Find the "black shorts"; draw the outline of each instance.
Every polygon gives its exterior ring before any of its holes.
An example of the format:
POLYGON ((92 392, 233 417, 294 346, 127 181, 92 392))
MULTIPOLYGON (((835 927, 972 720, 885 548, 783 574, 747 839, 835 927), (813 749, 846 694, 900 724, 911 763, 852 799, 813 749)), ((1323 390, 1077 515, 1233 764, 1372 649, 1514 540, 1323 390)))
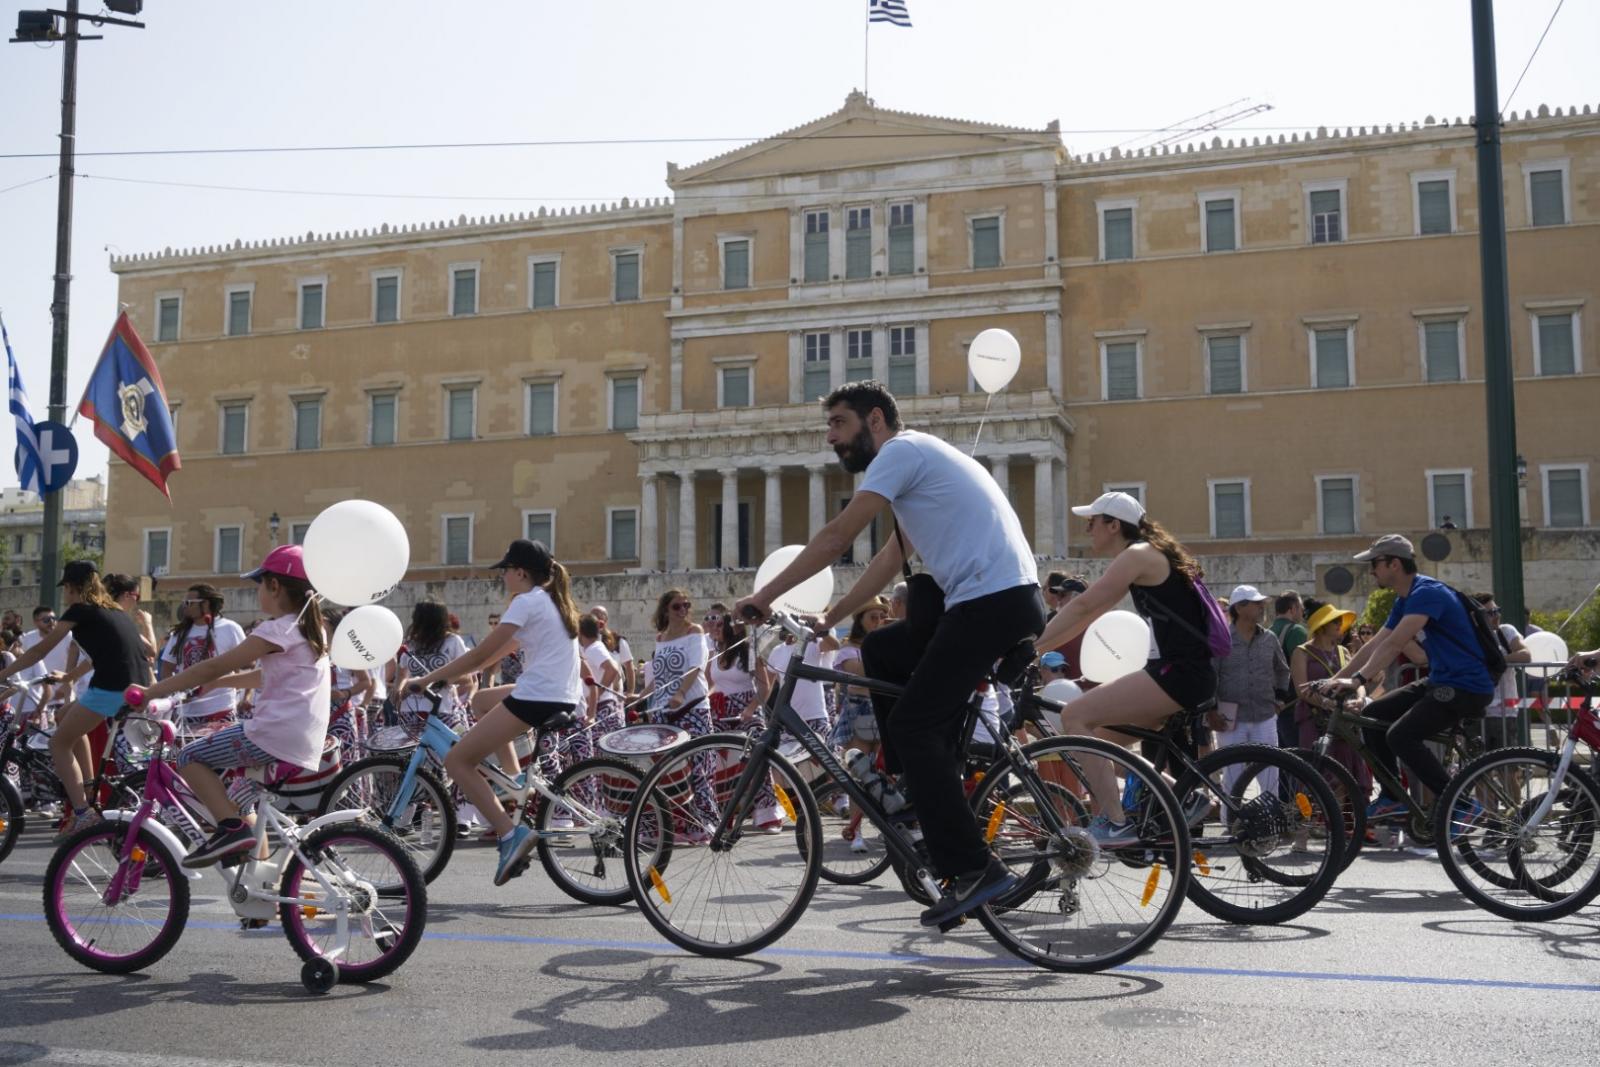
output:
POLYGON ((1168 697, 1186 709, 1195 708, 1212 699, 1216 694, 1217 676, 1210 660, 1187 659, 1171 661, 1150 660, 1144 669, 1168 697))
POLYGON ((533 730, 543 729, 550 720, 557 716, 564 716, 568 721, 555 724, 555 728, 563 728, 571 724, 570 713, 575 709, 575 705, 566 703, 526 700, 507 695, 501 702, 504 707, 533 730))

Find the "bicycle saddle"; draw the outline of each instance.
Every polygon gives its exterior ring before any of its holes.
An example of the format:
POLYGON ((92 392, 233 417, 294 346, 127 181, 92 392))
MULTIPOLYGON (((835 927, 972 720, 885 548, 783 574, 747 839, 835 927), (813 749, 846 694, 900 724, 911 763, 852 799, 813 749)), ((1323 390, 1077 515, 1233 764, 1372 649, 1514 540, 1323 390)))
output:
POLYGON ((1032 638, 1024 638, 1001 657, 990 676, 995 684, 1011 688, 1021 684, 1029 667, 1034 663, 1036 655, 1032 638))

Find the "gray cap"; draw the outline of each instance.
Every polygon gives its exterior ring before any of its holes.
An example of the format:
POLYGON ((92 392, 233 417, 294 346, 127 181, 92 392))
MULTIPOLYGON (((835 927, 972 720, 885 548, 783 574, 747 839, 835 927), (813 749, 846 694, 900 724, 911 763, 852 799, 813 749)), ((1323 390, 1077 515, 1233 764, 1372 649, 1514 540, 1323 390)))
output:
POLYGON ((1399 534, 1387 534, 1375 540, 1369 548, 1353 557, 1357 561, 1368 561, 1382 557, 1391 557, 1411 560, 1415 558, 1413 545, 1410 540, 1399 534))

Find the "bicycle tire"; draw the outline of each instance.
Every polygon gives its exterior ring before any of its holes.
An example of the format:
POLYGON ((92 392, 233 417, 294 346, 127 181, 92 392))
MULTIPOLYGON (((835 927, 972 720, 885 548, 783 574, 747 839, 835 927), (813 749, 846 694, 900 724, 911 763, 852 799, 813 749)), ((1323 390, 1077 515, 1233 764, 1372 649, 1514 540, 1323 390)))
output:
MULTIPOLYGON (((1504 775, 1501 782, 1514 781, 1509 773, 1519 764, 1527 782, 1533 781, 1529 771, 1554 772, 1560 764, 1557 755, 1546 750, 1519 747, 1493 750, 1470 763, 1455 776, 1440 795, 1434 815, 1446 829, 1439 836, 1438 853, 1446 874, 1467 899, 1489 913, 1512 920, 1549 921, 1572 914, 1600 896, 1600 853, 1594 840, 1600 827, 1600 784, 1576 766, 1569 766, 1556 801, 1565 808, 1553 822, 1558 834, 1553 840, 1529 836, 1523 824, 1548 793, 1548 787, 1521 797, 1521 785, 1511 788, 1496 782, 1494 775, 1504 775), (1454 814, 1468 794, 1479 805, 1487 798, 1496 806, 1459 823, 1454 814), (1546 849, 1561 863, 1552 871, 1535 865, 1546 849), (1508 873, 1502 874, 1491 866, 1499 852, 1503 852, 1508 873), (1472 879, 1472 874, 1489 882, 1495 893, 1472 879)), ((1549 815, 1539 829, 1552 825, 1549 815)))
POLYGON ((396 826, 388 810, 396 789, 410 762, 410 757, 376 756, 357 761, 341 771, 324 791, 318 803, 317 817, 353 806, 371 811, 379 825, 395 835, 409 850, 429 885, 443 872, 452 857, 457 837, 457 817, 450 790, 436 773, 425 764, 419 767, 416 775, 412 805, 423 804, 418 813, 426 819, 426 810, 434 811, 440 825, 431 834, 426 827, 396 826), (372 783, 364 793, 350 788, 350 782, 362 777, 376 778, 379 773, 394 777, 394 784, 385 788, 372 783), (351 797, 348 801, 341 799, 348 789, 351 797))
POLYGON ((821 824, 809 786, 789 761, 774 751, 761 756, 798 824, 806 834, 797 850, 784 835, 741 834, 717 849, 695 843, 694 832, 719 821, 731 797, 715 794, 716 812, 699 812, 693 796, 694 773, 721 774, 730 787, 750 756, 751 740, 743 733, 718 733, 692 739, 663 755, 639 786, 647 796, 658 796, 673 820, 672 881, 640 862, 655 850, 654 842, 640 838, 651 833, 644 804, 631 809, 625 834, 624 858, 636 902, 651 925, 672 943, 694 954, 718 958, 741 956, 768 946, 792 928, 808 906, 820 877, 821 851, 805 844, 819 839, 821 824), (776 918, 752 929, 750 922, 720 915, 712 924, 712 938, 700 936, 684 927, 706 930, 706 920, 695 922, 687 903, 753 903, 757 897, 780 897, 776 918), (741 847, 756 851, 757 863, 735 871, 733 854, 741 847), (715 867, 705 891, 683 889, 707 873, 706 867, 715 867), (740 874, 740 893, 726 898, 717 892, 740 874), (751 883, 758 877, 766 884, 758 888, 751 883))
MULTIPOLYGON (((999 853, 1002 862, 1025 879, 1020 889, 976 910, 974 914, 992 937, 1012 954, 1038 966, 1057 971, 1087 973, 1115 967, 1145 951, 1163 935, 1181 908, 1190 878, 1187 833, 1175 797, 1163 778, 1140 756, 1111 742, 1085 736, 1055 736, 1031 743, 1023 749, 1031 765, 1058 768, 1084 783, 1083 758, 1105 758, 1145 783, 1150 800, 1135 822, 1139 841, 1107 850, 1095 843, 1084 826, 1068 825, 1062 812, 1040 817, 1058 791, 1053 788, 1041 798, 1004 758, 989 768, 973 799, 975 813, 988 837, 987 798, 1013 781, 1033 797, 1034 813, 1012 811, 1018 823, 999 853), (1087 902, 1089 906, 1103 901, 1113 913, 1144 918, 1134 924, 1122 919, 1095 931, 1063 929, 1062 924, 1084 916, 1087 902), (1024 928, 1031 916, 1043 928, 1037 932, 1024 928), (1052 820, 1062 823, 1059 832, 1050 828, 1052 820)), ((1036 781, 1055 783, 1056 779, 1038 775, 1036 781)))
MULTIPOLYGON (((100 937, 80 937, 81 922, 74 922, 65 903, 68 877, 94 890, 88 867, 97 867, 108 880, 121 864, 120 856, 128 828, 126 823, 100 821, 71 835, 53 854, 45 872, 43 895, 45 919, 54 938, 67 955, 82 965, 102 973, 124 974, 142 970, 162 959, 177 943, 186 924, 190 908, 190 886, 177 857, 147 829, 139 829, 134 846, 146 854, 138 885, 142 889, 159 878, 167 893, 167 913, 151 941, 136 950, 116 955, 102 950, 100 937), (99 862, 80 861, 99 838, 103 840, 106 856, 99 862)), ((148 928, 149 923, 116 919, 107 920, 103 928, 108 931, 148 928)), ((118 903, 119 908, 138 895, 138 890, 118 903)))
MULTIPOLYGON (((601 780, 594 783, 599 798, 577 796, 582 803, 607 815, 621 808, 621 814, 607 818, 607 825, 598 833, 575 827, 570 836, 577 839, 573 848, 558 848, 553 839, 563 833, 550 827, 561 806, 541 796, 533 819, 539 859, 551 881, 567 895, 583 903, 599 905, 621 905, 633 898, 622 854, 623 833, 628 812, 638 801, 643 776, 637 767, 619 759, 596 757, 573 764, 559 775, 551 788, 562 797, 573 792, 574 783, 600 775, 601 780), (600 890, 578 880, 561 861, 593 856, 590 878, 605 879, 609 871, 620 884, 600 890), (619 794, 624 782, 629 786, 629 796, 619 794)), ((661 849, 652 863, 660 871, 666 869, 671 848, 670 839, 661 837, 661 849)))
POLYGON ((850 827, 851 817, 837 815, 834 805, 838 797, 848 797, 841 787, 830 779, 824 778, 821 785, 812 790, 822 824, 822 864, 819 875, 830 883, 845 885, 862 885, 877 879, 891 866, 892 860, 875 826, 858 811, 855 816, 861 837, 867 844, 868 851, 865 855, 849 851, 848 841, 842 837, 842 832, 850 827))
POLYGON ((1358 780, 1346 766, 1329 756, 1304 748, 1291 748, 1286 750, 1304 760, 1322 773, 1340 804, 1346 839, 1345 850, 1340 862, 1340 873, 1349 868, 1364 846, 1366 830, 1366 811, 1370 800, 1362 792, 1358 780))
POLYGON ((1228 745, 1202 758, 1195 764, 1208 783, 1203 787, 1193 770, 1186 771, 1173 791, 1183 799, 1199 788, 1221 798, 1222 784, 1218 784, 1224 768, 1243 764, 1246 772, 1229 788, 1231 825, 1225 827, 1221 841, 1196 834, 1191 857, 1199 876, 1189 881, 1188 898, 1213 917, 1235 924, 1266 925, 1281 923, 1304 914, 1321 900, 1338 876, 1345 850, 1339 802, 1317 769, 1288 751, 1268 745, 1228 745), (1321 852, 1300 853, 1284 839, 1319 822, 1329 829, 1321 852), (1318 856, 1292 872, 1265 862, 1268 856, 1288 857, 1298 854, 1318 856), (1268 790, 1260 780, 1267 769, 1276 770, 1276 788, 1268 790), (1289 775, 1296 793, 1292 799, 1279 796, 1289 775), (1259 791, 1247 801, 1245 793, 1253 783, 1259 791), (1230 877, 1236 866, 1245 875, 1242 881, 1230 877), (1248 891, 1254 903, 1238 902, 1248 891), (1272 893, 1272 888, 1295 891, 1291 893, 1272 893), (1275 898, 1269 903, 1260 902, 1269 894, 1275 898))
MULTIPOLYGON (((350 933, 378 925, 372 921, 374 914, 389 933, 373 935, 372 941, 381 954, 365 962, 353 962, 348 956, 337 959, 339 982, 352 984, 372 981, 392 973, 413 953, 424 932, 427 916, 427 884, 409 848, 391 832, 366 823, 344 823, 322 827, 300 843, 300 850, 317 863, 335 843, 364 842, 385 857, 398 874, 399 892, 381 893, 364 901, 364 922, 349 922, 350 933), (382 902, 403 900, 403 927, 396 932, 392 920, 396 913, 396 905, 382 902)), ((316 917, 317 909, 282 902, 279 913, 286 939, 302 961, 324 957, 306 923, 316 917)), ((299 857, 290 852, 279 885, 279 895, 286 898, 301 897, 306 870, 299 857)), ((347 862, 341 864, 343 875, 348 875, 350 868, 347 862)), ((332 851, 333 858, 342 859, 340 852, 332 851)))
POLYGON ((14 783, 0 772, 0 861, 4 861, 13 849, 25 828, 25 811, 20 792, 14 783))

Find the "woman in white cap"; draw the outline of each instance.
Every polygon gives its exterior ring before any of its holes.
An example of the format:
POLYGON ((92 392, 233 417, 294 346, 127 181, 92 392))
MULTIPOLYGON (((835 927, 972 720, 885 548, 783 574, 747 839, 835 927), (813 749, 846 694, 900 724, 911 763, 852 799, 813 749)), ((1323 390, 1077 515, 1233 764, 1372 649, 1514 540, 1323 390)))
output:
MULTIPOLYGON (((1063 733, 1102 736, 1123 742, 1127 738, 1104 729, 1110 724, 1156 727, 1178 710, 1199 706, 1215 695, 1217 679, 1207 638, 1209 619, 1194 584, 1203 573, 1192 555, 1158 523, 1149 517, 1141 503, 1129 494, 1109 491, 1089 505, 1073 507, 1071 512, 1086 519, 1086 529, 1095 555, 1114 557, 1105 574, 1069 602, 1052 618, 1034 645, 1042 652, 1059 648, 1127 596, 1151 625, 1154 649, 1143 670, 1136 671, 1084 693, 1062 711, 1063 733)), ((1122 814, 1114 769, 1109 761, 1084 760, 1084 769, 1091 785, 1091 833, 1105 845, 1124 845, 1138 839, 1122 814)), ((1196 803, 1209 801, 1204 791, 1195 791, 1196 803)))

